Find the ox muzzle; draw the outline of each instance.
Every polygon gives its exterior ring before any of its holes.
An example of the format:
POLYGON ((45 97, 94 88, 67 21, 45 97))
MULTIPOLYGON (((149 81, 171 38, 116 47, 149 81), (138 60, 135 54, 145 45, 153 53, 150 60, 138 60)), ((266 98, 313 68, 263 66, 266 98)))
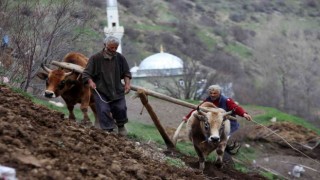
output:
POLYGON ((45 97, 48 98, 55 98, 56 97, 54 92, 46 90, 44 94, 45 97))
POLYGON ((220 141, 220 136, 210 136, 208 139, 209 143, 210 142, 216 143, 220 141))

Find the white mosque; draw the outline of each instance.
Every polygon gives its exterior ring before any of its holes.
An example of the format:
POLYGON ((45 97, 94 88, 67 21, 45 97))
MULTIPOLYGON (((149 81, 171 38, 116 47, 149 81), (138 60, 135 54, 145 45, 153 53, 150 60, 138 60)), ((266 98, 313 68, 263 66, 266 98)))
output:
POLYGON ((167 85, 170 83, 174 83, 174 81, 179 82, 182 87, 184 85, 183 80, 183 61, 178 57, 169 53, 163 52, 162 47, 160 52, 147 57, 141 61, 141 62, 138 66, 136 65, 130 69, 133 78, 132 80, 133 84, 147 88, 153 90, 160 92, 165 93, 164 91, 158 89, 159 82, 166 83, 167 85))
POLYGON ((130 69, 131 72, 133 77, 138 77, 136 78, 143 77, 152 77, 173 76, 181 76, 183 73, 183 61, 178 57, 169 53, 167 53, 163 52, 162 47, 160 53, 157 53, 150 56, 141 61, 142 62, 138 65, 140 66, 135 66, 130 69))

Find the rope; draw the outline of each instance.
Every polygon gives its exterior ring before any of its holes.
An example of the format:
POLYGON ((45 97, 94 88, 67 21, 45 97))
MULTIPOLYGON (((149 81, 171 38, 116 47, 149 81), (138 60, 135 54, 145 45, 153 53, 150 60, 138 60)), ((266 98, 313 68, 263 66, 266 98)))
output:
POLYGON ((109 103, 113 101, 104 101, 99 93, 96 89, 97 88, 94 89, 97 94, 101 100, 103 102, 108 104, 109 103))
POLYGON ((300 153, 311 160, 318 164, 320 164, 320 162, 314 159, 313 159, 301 151, 295 148, 286 140, 275 132, 273 131, 269 128, 253 120, 251 121, 271 131, 272 134, 274 134, 284 141, 285 143, 291 147, 291 148, 300 153))

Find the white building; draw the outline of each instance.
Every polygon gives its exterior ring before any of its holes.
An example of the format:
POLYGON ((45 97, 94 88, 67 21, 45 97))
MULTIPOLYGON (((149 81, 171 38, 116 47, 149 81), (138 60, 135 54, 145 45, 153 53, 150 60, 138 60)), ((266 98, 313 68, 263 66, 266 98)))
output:
POLYGON ((141 61, 141 62, 138 66, 136 65, 130 69, 133 78, 132 83, 136 85, 162 93, 168 94, 165 89, 159 87, 167 86, 165 87, 175 87, 177 81, 182 86, 184 86, 183 77, 183 71, 184 65, 182 60, 178 57, 169 53, 163 52, 162 47, 160 52, 147 57, 141 61))
POLYGON ((146 58, 142 61, 141 62, 139 66, 135 66, 130 69, 131 72, 133 77, 151 77, 172 76, 178 76, 183 74, 183 61, 178 57, 174 55, 161 51, 160 53, 157 53, 146 58))

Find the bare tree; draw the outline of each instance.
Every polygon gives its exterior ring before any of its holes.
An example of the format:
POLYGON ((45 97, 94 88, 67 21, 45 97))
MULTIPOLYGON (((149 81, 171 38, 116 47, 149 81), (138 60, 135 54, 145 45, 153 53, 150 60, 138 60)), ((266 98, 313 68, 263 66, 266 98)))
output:
POLYGON ((297 106, 292 107, 296 113, 303 116, 313 120, 316 120, 319 107, 320 98, 317 97, 320 92, 320 78, 319 67, 320 63, 319 54, 320 50, 319 37, 320 32, 312 30, 300 30, 290 34, 289 39, 293 39, 291 49, 294 53, 292 58, 299 59, 298 64, 295 68, 295 82, 292 89, 294 89, 290 94, 290 101, 297 106), (302 98, 304 102, 300 102, 302 98))
POLYGON ((197 90, 197 80, 198 82, 201 78, 199 75, 200 67, 200 63, 197 61, 193 59, 189 59, 189 61, 186 61, 184 67, 184 73, 183 77, 184 85, 183 89, 184 91, 184 99, 192 99, 197 90))
POLYGON ((254 57, 256 58, 257 67, 260 67, 253 82, 256 82, 255 87, 256 91, 251 93, 259 97, 261 105, 267 105, 279 108, 288 112, 311 119, 316 115, 315 109, 319 109, 319 97, 315 94, 319 93, 320 87, 319 68, 320 62, 318 57, 320 49, 319 40, 319 32, 310 30, 306 30, 289 26, 280 31, 279 29, 284 20, 276 16, 269 22, 270 26, 259 33, 255 41, 254 57))
POLYGON ((10 77, 12 84, 19 84, 22 89, 26 91, 29 86, 31 81, 35 76, 40 67, 41 63, 49 63, 55 59, 61 59, 72 47, 72 45, 83 32, 83 28, 89 19, 89 16, 80 18, 73 16, 74 12, 80 11, 76 5, 74 0, 65 0, 57 1, 51 0, 45 3, 40 0, 31 1, 23 0, 18 3, 14 3, 12 8, 6 10, 7 17, 10 24, 6 24, 12 40, 12 45, 15 51, 14 56, 15 59, 13 65, 6 74, 10 77))
POLYGON ((162 91, 172 97, 183 99, 199 99, 202 93, 208 85, 207 82, 211 83, 213 78, 212 78, 215 71, 210 68, 206 67, 202 65, 197 61, 193 59, 189 59, 185 58, 183 70, 183 74, 176 76, 167 76, 163 74, 160 74, 156 77, 148 78, 148 82, 157 85, 158 91, 162 91))

